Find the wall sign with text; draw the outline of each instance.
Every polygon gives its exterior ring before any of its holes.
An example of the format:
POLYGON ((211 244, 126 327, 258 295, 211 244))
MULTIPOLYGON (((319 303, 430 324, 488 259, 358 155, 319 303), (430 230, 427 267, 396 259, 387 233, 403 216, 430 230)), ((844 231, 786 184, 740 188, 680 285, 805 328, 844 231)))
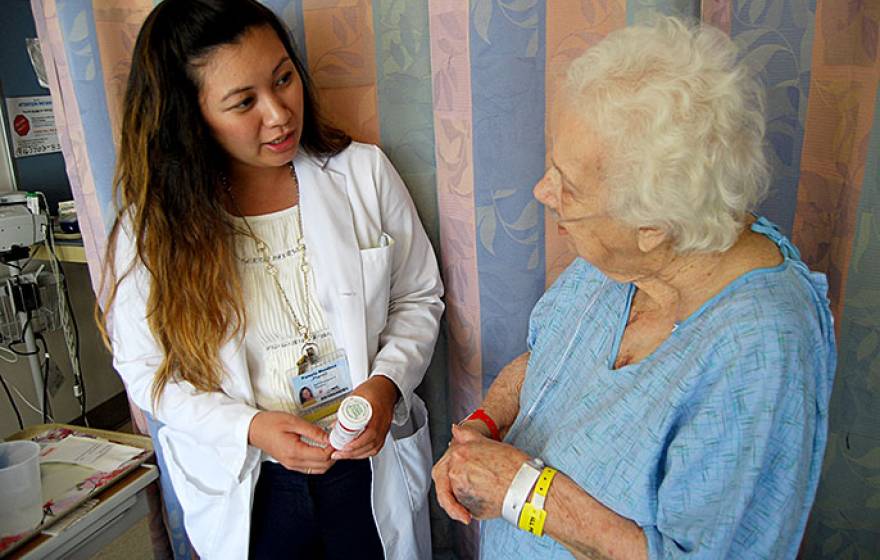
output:
POLYGON ((52 153, 61 151, 60 143, 57 134, 52 106, 51 96, 14 97, 6 99, 13 156, 17 158, 52 153))

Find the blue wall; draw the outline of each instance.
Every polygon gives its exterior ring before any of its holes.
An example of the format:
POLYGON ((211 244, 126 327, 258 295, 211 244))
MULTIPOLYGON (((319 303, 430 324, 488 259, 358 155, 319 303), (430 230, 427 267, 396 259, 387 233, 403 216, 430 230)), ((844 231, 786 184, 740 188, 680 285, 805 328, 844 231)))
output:
MULTIPOLYGON (((32 67, 27 52, 25 39, 37 37, 29 0, 2 0, 0 28, 0 90, 4 98, 13 97, 48 95, 49 90, 40 86, 32 67)), ((67 177, 63 158, 60 152, 12 159, 16 172, 19 190, 38 190, 44 192, 49 202, 51 211, 55 214, 58 201, 73 199, 67 177)))

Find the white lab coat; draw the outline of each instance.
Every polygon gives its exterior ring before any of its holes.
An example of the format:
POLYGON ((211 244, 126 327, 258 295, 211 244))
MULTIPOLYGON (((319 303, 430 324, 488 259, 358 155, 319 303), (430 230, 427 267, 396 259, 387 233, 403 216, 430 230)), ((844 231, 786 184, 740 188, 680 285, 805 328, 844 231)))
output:
MULTIPOLYGON (((402 394, 394 413, 394 422, 381 452, 372 459, 374 515, 387 559, 429 558, 431 553, 427 496, 430 483, 431 454, 425 405, 413 391, 422 379, 434 348, 442 309, 442 287, 435 257, 404 185, 385 155, 377 147, 354 143, 347 150, 325 162, 301 153, 294 159, 300 185, 304 234, 317 281, 317 293, 337 345, 346 351, 355 386, 377 371, 393 379, 402 394)), ((241 336, 219 349, 227 373, 220 392, 197 393, 189 383, 169 383, 154 415, 164 424, 158 434, 171 480, 184 512, 186 532, 202 559, 248 557, 251 505, 260 467, 261 450, 246 444, 250 421, 257 412, 241 336)), ((115 364, 133 401, 143 409, 152 410, 150 391, 162 354, 145 320, 145 303, 151 280, 142 265, 122 280, 108 320, 115 364)), ((126 270, 135 253, 130 235, 124 227, 118 239, 116 271, 126 270)))

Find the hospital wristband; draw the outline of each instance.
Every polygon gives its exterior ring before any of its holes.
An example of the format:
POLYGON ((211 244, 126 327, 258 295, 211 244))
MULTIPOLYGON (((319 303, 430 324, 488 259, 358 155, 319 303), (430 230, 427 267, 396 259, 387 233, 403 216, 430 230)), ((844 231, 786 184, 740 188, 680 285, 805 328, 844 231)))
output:
POLYGON ((484 423, 490 431, 491 438, 497 441, 501 441, 501 436, 499 428, 492 418, 482 408, 478 408, 463 420, 462 419, 461 424, 471 420, 478 420, 484 423))
POLYGON ((544 509, 544 505, 549 488, 554 478, 558 471, 551 467, 545 466, 534 489, 534 493, 532 495, 531 503, 537 508, 544 509))
POLYGON ((544 505, 549 488, 558 470, 545 466, 535 486, 530 503, 523 504, 520 514, 518 525, 520 529, 538 536, 542 536, 547 514, 544 505))
POLYGON ((544 523, 546 519, 546 510, 535 508, 532 503, 525 503, 521 511, 518 526, 521 530, 525 531, 537 536, 542 536, 544 523))
POLYGON ((526 504, 534 486, 541 474, 544 465, 542 461, 537 458, 527 460, 523 463, 511 482, 507 490, 502 506, 502 517, 507 521, 516 527, 519 521, 522 508, 526 504))

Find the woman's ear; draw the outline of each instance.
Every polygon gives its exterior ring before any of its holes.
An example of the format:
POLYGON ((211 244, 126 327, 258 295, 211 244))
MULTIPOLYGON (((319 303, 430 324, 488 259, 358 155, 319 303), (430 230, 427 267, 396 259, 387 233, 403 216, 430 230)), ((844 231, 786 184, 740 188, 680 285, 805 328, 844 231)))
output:
POLYGON ((644 253, 649 253, 665 243, 668 239, 668 234, 664 230, 654 227, 639 227, 637 236, 639 249, 644 253))

